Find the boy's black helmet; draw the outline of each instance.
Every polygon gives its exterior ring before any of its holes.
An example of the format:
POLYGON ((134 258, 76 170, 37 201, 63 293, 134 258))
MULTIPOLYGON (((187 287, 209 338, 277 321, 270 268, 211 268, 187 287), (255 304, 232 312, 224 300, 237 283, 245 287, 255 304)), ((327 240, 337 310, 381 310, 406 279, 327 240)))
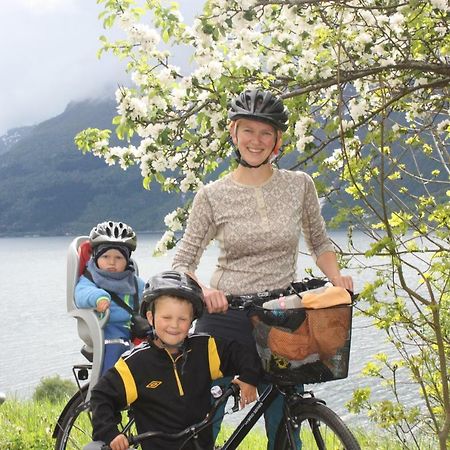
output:
POLYGON ((246 90, 232 100, 229 111, 228 116, 230 120, 236 120, 240 118, 246 118, 258 120, 269 123, 278 129, 283 131, 287 130, 288 112, 281 99, 277 97, 268 91, 255 89, 253 90, 246 90))
POLYGON ((135 232, 130 226, 122 222, 106 221, 95 226, 91 231, 89 237, 90 242, 93 249, 102 244, 110 244, 112 247, 117 246, 126 246, 131 252, 136 249, 137 239, 135 232))
POLYGON ((187 300, 192 303, 193 307, 194 319, 200 318, 203 312, 204 304, 204 298, 202 290, 199 284, 190 276, 184 273, 176 271, 164 271, 150 278, 145 287, 140 311, 142 316, 145 317, 147 311, 153 308, 154 301, 161 296, 166 295, 179 297, 187 300))

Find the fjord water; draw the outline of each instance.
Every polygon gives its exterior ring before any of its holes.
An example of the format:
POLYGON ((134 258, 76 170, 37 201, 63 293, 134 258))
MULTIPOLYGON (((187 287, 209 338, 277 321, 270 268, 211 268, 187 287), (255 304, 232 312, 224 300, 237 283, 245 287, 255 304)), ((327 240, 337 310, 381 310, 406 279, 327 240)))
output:
MULTIPOLYGON (((28 398, 42 378, 56 375, 73 380, 71 369, 73 364, 86 362, 80 353, 81 343, 76 331, 76 321, 66 313, 66 258, 68 246, 74 237, 60 237, 0 238, 0 315, 1 319, 0 372, 0 391, 21 398, 28 398)), ((351 398, 351 393, 356 387, 370 385, 377 398, 386 398, 386 392, 380 382, 361 378, 359 372, 374 354, 385 351, 392 354, 392 350, 385 340, 384 335, 372 327, 367 319, 356 316, 354 320, 350 372, 348 379, 307 387, 312 388, 318 397, 325 399, 330 407, 349 420, 358 420, 345 412, 344 403, 351 398)), ((159 271, 169 269, 173 255, 173 250, 163 257, 153 257, 152 252, 160 235, 139 235, 138 247, 134 255, 139 267, 140 274, 144 280, 159 271)), ((205 254, 198 272, 200 279, 208 281, 217 256, 217 247, 211 246, 205 254)), ((403 398, 412 403, 417 403, 416 390, 405 380, 403 389, 403 398)), ((304 267, 313 265, 309 257, 299 256, 299 279, 303 276, 304 267)), ((346 236, 344 231, 335 231, 330 233, 334 241, 344 247, 346 236)), ((370 275, 353 273, 357 292, 370 275)))

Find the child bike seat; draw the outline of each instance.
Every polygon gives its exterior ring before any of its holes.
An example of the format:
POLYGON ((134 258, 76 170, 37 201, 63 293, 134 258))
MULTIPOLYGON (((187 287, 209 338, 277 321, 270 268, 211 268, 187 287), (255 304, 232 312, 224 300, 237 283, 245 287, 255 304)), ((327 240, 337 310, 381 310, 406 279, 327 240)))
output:
POLYGON ((104 337, 103 328, 107 322, 109 317, 109 311, 108 309, 102 317, 93 309, 86 309, 78 308, 75 302, 74 294, 76 285, 90 256, 90 251, 89 238, 86 236, 80 236, 73 239, 69 246, 67 258, 67 310, 69 314, 77 320, 77 328, 79 337, 84 343, 82 350, 82 354, 92 362, 92 368, 89 386, 94 386, 98 380, 101 373, 102 365, 104 354, 104 337))
MULTIPOLYGON (((87 399, 89 399, 90 393, 90 388, 95 385, 99 378, 101 373, 104 354, 104 334, 103 329, 109 318, 110 312, 108 308, 102 316, 93 309, 78 308, 75 302, 75 287, 80 277, 83 273, 87 263, 91 255, 91 248, 88 236, 80 236, 73 239, 69 246, 67 258, 67 310, 69 314, 77 320, 77 325, 78 335, 84 344, 81 352, 92 364, 91 374, 87 399)), ((138 275, 138 267, 136 261, 131 259, 136 275, 138 275)))

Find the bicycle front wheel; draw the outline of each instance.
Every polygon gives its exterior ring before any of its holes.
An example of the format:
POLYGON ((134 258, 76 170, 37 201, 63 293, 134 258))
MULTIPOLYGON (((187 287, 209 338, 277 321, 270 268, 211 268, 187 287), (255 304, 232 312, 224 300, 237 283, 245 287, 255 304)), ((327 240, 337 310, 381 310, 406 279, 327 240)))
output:
MULTIPOLYGON (((292 421, 291 425, 294 431, 300 438, 302 450, 361 450, 358 442, 339 416, 323 404, 317 403, 308 405, 300 404, 291 409, 291 417, 292 421)), ((288 437, 287 425, 282 422, 277 432, 275 446, 276 450, 291 450, 296 448, 295 444, 292 446, 288 437)))

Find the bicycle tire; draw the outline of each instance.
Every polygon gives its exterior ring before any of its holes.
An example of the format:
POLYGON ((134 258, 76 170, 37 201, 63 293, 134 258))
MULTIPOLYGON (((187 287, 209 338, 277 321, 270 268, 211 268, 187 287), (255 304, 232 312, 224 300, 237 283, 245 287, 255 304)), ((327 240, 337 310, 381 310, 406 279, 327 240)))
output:
POLYGON ((55 450, 80 450, 85 445, 92 441, 92 424, 89 407, 89 403, 85 402, 85 398, 88 386, 86 385, 71 398, 61 414, 56 426, 54 435, 56 439, 55 446, 55 450))
MULTIPOLYGON (((326 406, 320 403, 312 404, 301 404, 291 407, 291 420, 298 426, 298 430, 302 444, 302 450, 361 450, 360 446, 351 432, 338 415, 326 406)), ((282 422, 277 431, 275 443, 276 450, 291 450, 286 429, 286 425, 282 422)))
MULTIPOLYGON (((85 401, 88 385, 84 385, 81 390, 74 394, 65 407, 57 423, 54 434, 55 440, 55 450, 82 450, 85 445, 92 441, 92 421, 89 403, 85 401)), ((128 415, 128 409, 122 412, 122 422, 118 424, 119 430, 123 430, 126 435, 131 434, 137 434, 133 419, 128 415)))

